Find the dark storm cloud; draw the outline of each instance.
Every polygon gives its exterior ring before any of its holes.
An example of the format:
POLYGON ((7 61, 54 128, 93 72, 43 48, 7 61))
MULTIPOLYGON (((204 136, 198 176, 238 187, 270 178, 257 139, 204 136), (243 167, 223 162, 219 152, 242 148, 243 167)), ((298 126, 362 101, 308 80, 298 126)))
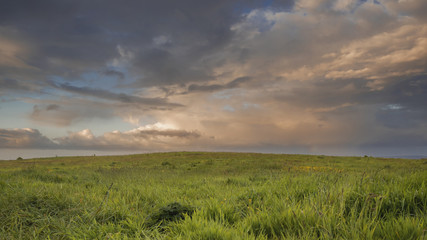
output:
POLYGON ((101 72, 101 73, 105 75, 106 76, 117 77, 119 79, 123 79, 125 78, 125 74, 122 72, 116 70, 110 69, 108 69, 101 72))
POLYGON ((49 139, 43 135, 36 129, 25 128, 23 129, 0 129, 0 148, 53 148, 57 145, 49 139))
POLYGON ((25 84, 13 79, 11 79, 5 78, 7 79, 0 79, 0 93, 5 90, 16 90, 20 91, 21 90, 26 91, 30 90, 30 87, 25 84))
POLYGON ((17 1, 7 1, 3 3, 0 12, 0 25, 19 31, 21 38, 25 38, 28 42, 29 46, 32 50, 32 54, 28 56, 26 60, 27 64, 39 68, 47 74, 56 74, 60 75, 65 74, 71 75, 83 71, 88 68, 99 66, 103 60, 113 57, 115 53, 114 46, 117 43, 108 42, 104 35, 104 29, 102 25, 97 24, 90 12, 96 10, 96 8, 86 9, 83 1, 55 1, 45 0, 36 2, 32 1, 19 0, 17 1))
POLYGON ((398 104, 388 104, 378 111, 376 115, 376 120, 384 126, 393 129, 403 129, 418 128, 422 126, 425 122, 427 118, 427 110, 416 109, 404 107, 398 104))
MULTIPOLYGON (((137 75, 143 75, 138 84, 144 86, 179 83, 197 80, 202 81, 211 77, 210 66, 203 66, 202 59, 206 55, 215 51, 230 41, 232 34, 230 27, 233 22, 237 21, 241 13, 255 7, 266 7, 265 1, 244 1, 240 0, 202 1, 193 0, 179 1, 168 0, 162 1, 59 1, 47 0, 39 1, 18 0, 14 1, 3 1, 0 10, 0 25, 20 32, 20 37, 27 39, 33 54, 26 56, 26 63, 42 70, 47 75, 58 75, 72 79, 85 71, 95 68, 101 68, 107 62, 118 56, 116 46, 120 45, 129 48, 135 55, 132 70, 137 75), (153 39, 164 35, 169 36, 171 40, 167 43, 163 41, 153 43, 153 39), (177 49, 185 49, 185 53, 178 53, 177 49)), ((273 5, 288 8, 292 5, 292 1, 276 1, 273 5)))
POLYGON ((214 78, 210 72, 210 69, 205 67, 194 67, 198 65, 198 58, 192 58, 187 55, 179 55, 175 56, 168 51, 163 49, 151 48, 138 54, 137 52, 134 62, 133 70, 137 73, 144 76, 142 79, 141 77, 136 85, 141 87, 154 85, 159 86, 178 83, 184 83, 192 81, 203 81, 210 80, 214 78))
POLYGON ((169 103, 166 99, 162 98, 145 98, 126 94, 122 93, 115 93, 101 89, 97 89, 85 87, 78 87, 72 86, 68 84, 52 84, 57 88, 66 91, 76 93, 81 95, 95 97, 103 99, 117 101, 119 102, 133 104, 131 103, 140 104, 156 107, 180 107, 183 105, 176 103, 169 103))
MULTIPOLYGON (((329 81, 309 87, 293 89, 287 96, 278 96, 279 101, 306 110, 316 117, 318 126, 327 125, 333 123, 336 128, 342 128, 334 137, 352 134, 347 139, 355 139, 353 145, 357 146, 359 140, 365 143, 360 145, 361 149, 390 148, 397 149, 406 148, 410 146, 427 146, 426 138, 427 134, 427 110, 426 106, 427 100, 427 82, 424 76, 405 79, 395 79, 381 90, 373 91, 359 81, 355 80, 339 81, 329 81)), ((334 136, 331 130, 330 136, 334 136)))
POLYGON ((379 109, 376 115, 377 120, 383 125, 389 128, 396 129, 402 128, 405 129, 415 129, 417 128, 421 130, 424 126, 424 133, 427 137, 427 125, 426 121, 427 117, 427 110, 426 106, 427 102, 427 75, 422 75, 417 77, 412 78, 398 82, 384 89, 378 98, 384 99, 388 102, 380 109, 379 109))
POLYGON ((389 97, 391 103, 398 103, 410 108, 423 109, 427 111, 426 105, 427 103, 427 74, 423 74, 418 76, 407 79, 403 79, 397 82, 384 90, 389 97))
MULTIPOLYGON (((21 95, 25 95, 27 96, 39 94, 43 92, 43 85, 45 84, 38 84, 37 82, 18 80, 7 78, 2 78, 0 75, 0 97, 3 96, 10 97, 15 99, 19 96, 21 95)), ((0 74, 1 76, 1 71, 0 74)))
POLYGON ((38 123, 62 127, 69 126, 74 123, 86 120, 93 119, 104 120, 113 118, 115 116, 111 104, 109 105, 81 99, 65 98, 60 101, 39 100, 33 107, 32 112, 28 116, 30 120, 38 123))
POLYGON ((207 85, 191 84, 188 88, 188 89, 187 93, 196 92, 209 92, 218 91, 226 89, 230 89, 239 87, 242 84, 251 80, 251 77, 241 77, 237 78, 230 82, 226 84, 215 84, 207 85))
POLYGON ((385 148, 396 149, 421 147, 425 148, 427 145, 427 138, 425 133, 409 132, 411 133, 403 133, 397 132, 399 133, 391 133, 383 134, 382 136, 378 136, 376 139, 372 139, 361 145, 360 147, 366 149, 385 148))
POLYGON ((279 91, 274 94, 274 98, 278 101, 291 103, 297 106, 305 108, 318 108, 336 106, 345 103, 349 103, 359 105, 382 105, 386 108, 386 105, 398 105, 408 109, 419 111, 427 111, 425 105, 427 102, 427 75, 420 75, 408 78, 388 78, 388 84, 381 89, 374 91, 366 85, 369 83, 363 79, 340 79, 339 81, 333 80, 319 80, 313 83, 307 84, 302 83, 285 91, 284 93, 279 91))

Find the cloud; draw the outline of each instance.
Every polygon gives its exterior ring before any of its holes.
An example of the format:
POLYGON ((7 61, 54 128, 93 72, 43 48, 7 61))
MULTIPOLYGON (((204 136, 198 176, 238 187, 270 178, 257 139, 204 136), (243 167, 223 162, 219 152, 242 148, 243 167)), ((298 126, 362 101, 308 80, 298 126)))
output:
POLYGON ((144 138, 168 137, 187 138, 197 138, 201 136, 197 131, 187 131, 183 130, 175 129, 167 125, 156 123, 156 124, 140 127, 127 132, 125 133, 132 135, 144 138))
MULTIPOLYGON (((14 39, 8 39, 0 36, 0 67, 2 70, 7 69, 30 69, 34 68, 30 66, 23 61, 20 56, 26 53, 28 50, 24 44, 13 40, 14 39)), ((0 33, 7 34, 8 30, 0 27, 0 33)))
POLYGON ((108 132, 100 136, 94 136, 92 132, 88 129, 77 132, 69 132, 68 136, 54 139, 62 148, 73 149, 110 149, 121 150, 125 149, 162 150, 173 149, 180 146, 181 147, 186 146, 189 142, 193 142, 201 137, 200 133, 196 131, 189 131, 173 128, 157 123, 157 124, 145 126, 123 132, 118 131, 108 132))
POLYGON ((424 46, 427 44, 427 27, 422 25, 404 25, 390 32, 377 34, 369 38, 351 44, 341 49, 336 58, 327 64, 328 71, 324 77, 334 79, 363 78, 373 82, 390 78, 414 76, 425 73, 425 67, 427 63, 427 51, 424 46))
POLYGON ((31 89, 29 86, 16 80, 12 79, 0 79, 0 93, 6 94, 7 92, 11 90, 20 91, 27 91, 31 89))
POLYGON ((194 142, 199 140, 203 136, 196 130, 190 131, 174 128, 165 124, 155 123, 157 124, 143 126, 138 128, 123 132, 117 131, 107 132, 99 136, 95 136, 90 129, 86 129, 75 132, 68 132, 67 136, 50 139, 41 134, 38 130, 26 128, 22 129, 0 129, 0 148, 23 148, 28 149, 35 148, 58 149, 78 149, 115 150, 168 150, 177 149, 177 147, 185 147, 194 142))
POLYGON ((209 80, 214 78, 209 68, 197 66, 196 60, 191 59, 187 56, 173 54, 170 50, 154 48, 152 48, 138 53, 133 62, 133 71, 142 77, 139 81, 137 86, 151 86, 155 85, 158 86, 172 84, 180 84, 192 81, 209 80))
POLYGON ((41 134, 38 130, 34 129, 26 128, 20 129, 0 129, 0 148, 54 148, 58 146, 49 139, 41 134))
POLYGON ((68 98, 64 98, 60 100, 39 100, 25 99, 29 104, 33 104, 33 110, 28 114, 28 118, 34 122, 47 126, 66 127, 81 122, 88 121, 94 119, 100 121, 114 118, 116 116, 114 112, 114 106, 105 103, 90 101, 84 99, 68 98))
POLYGON ((101 73, 105 75, 105 76, 118 77, 116 78, 123 80, 121 79, 125 79, 125 74, 123 72, 112 69, 107 69, 101 72, 101 73))
MULTIPOLYGON (((150 86, 164 84, 183 83, 196 80, 205 81, 204 77, 210 76, 210 66, 204 67, 205 56, 220 49, 230 41, 232 34, 229 27, 239 17, 238 13, 249 8, 260 7, 263 3, 252 1, 235 0, 231 1, 222 0, 213 2, 204 2, 189 0, 179 2, 168 0, 157 2, 132 2, 125 5, 111 0, 100 2, 85 1, 59 2, 50 0, 38 3, 30 3, 25 0, 18 0, 3 5, 0 11, 0 26, 6 26, 12 30, 5 36, 11 36, 17 29, 21 34, 20 39, 27 39, 27 43, 33 52, 25 57, 22 64, 41 69, 46 76, 53 75, 64 77, 70 80, 88 71, 105 68, 105 63, 113 61, 117 57, 117 46, 120 45, 122 49, 127 49, 135 55, 131 70, 140 79, 137 83, 141 86, 150 86)), ((273 5, 288 8, 292 5, 292 1, 278 1, 273 5)), ((8 61, 14 60, 15 66, 20 58, 13 59, 9 56, 8 61)))
POLYGON ((94 91, 95 96, 90 94, 92 89, 84 93, 83 96, 64 96, 57 100, 45 99, 34 99, 27 97, 22 100, 25 102, 32 105, 32 111, 26 116, 35 123, 42 124, 46 126, 52 125, 58 127, 74 126, 76 124, 81 124, 85 122, 100 121, 106 123, 110 120, 120 118, 135 125, 139 125, 139 120, 146 118, 155 111, 164 111, 169 112, 176 108, 185 108, 182 104, 170 103, 163 98, 140 98, 135 96, 124 94, 117 94, 102 90, 94 91), (86 98, 85 96, 98 97, 96 98, 86 98))
POLYGON ((130 95, 123 93, 116 93, 109 91, 100 89, 96 89, 87 87, 78 87, 67 84, 53 84, 56 88, 70 92, 77 93, 81 95, 95 97, 103 99, 116 101, 124 103, 132 103, 146 105, 156 107, 167 107, 171 108, 176 107, 180 107, 183 105, 176 103, 169 103, 166 99, 162 98, 147 98, 130 95))
POLYGON ((216 84, 206 85, 192 84, 188 86, 188 90, 187 93, 194 92, 209 92, 218 91, 226 89, 230 89, 239 87, 242 84, 251 80, 251 77, 241 77, 237 78, 230 82, 225 84, 216 84))
POLYGON ((342 148, 397 147, 400 143, 389 139, 398 138, 418 146, 424 144, 423 136, 427 135, 426 117, 427 36, 426 17, 427 6, 424 0, 398 1, 385 0, 371 1, 342 0, 250 1, 187 1, 133 2, 126 5, 113 1, 95 2, 89 1, 27 3, 17 0, 0 8, 0 94, 6 98, 12 96, 33 106, 28 115, 35 125, 40 123, 71 127, 73 131, 52 141, 61 146, 78 149, 139 148, 165 149, 192 146, 203 146, 209 149, 301 149, 305 151, 342 148), (115 123, 96 130, 87 125, 92 120, 107 122, 120 116, 124 121, 146 126, 128 131, 116 127, 115 123), (154 122, 169 123, 169 127, 147 127, 154 122), (76 131, 85 127, 104 134, 95 136, 90 130, 76 131))
MULTIPOLYGON (((269 74, 279 76, 291 81, 315 81, 325 79, 338 80, 342 79, 357 78, 373 82, 379 79, 425 73, 426 53, 425 49, 426 29, 424 22, 409 16, 403 17, 393 14, 385 7, 379 4, 368 2, 352 5, 352 11, 346 14, 339 14, 329 7, 334 1, 297 1, 296 7, 293 12, 286 12, 256 9, 247 14, 242 21, 234 24, 232 28, 236 34, 232 49, 250 49, 250 56, 243 65, 235 61, 234 69, 240 69, 247 72, 259 71, 258 75, 265 76, 269 74), (373 20, 365 23, 365 19, 373 20), (268 28, 263 27, 266 23, 268 28)), ((238 54, 226 57, 230 59, 238 59, 238 54)))
POLYGON ((367 149, 384 148, 393 149, 405 148, 409 149, 424 148, 427 144, 427 139, 425 135, 414 132, 410 132, 408 133, 401 133, 397 134, 389 133, 370 140, 361 146, 367 149))

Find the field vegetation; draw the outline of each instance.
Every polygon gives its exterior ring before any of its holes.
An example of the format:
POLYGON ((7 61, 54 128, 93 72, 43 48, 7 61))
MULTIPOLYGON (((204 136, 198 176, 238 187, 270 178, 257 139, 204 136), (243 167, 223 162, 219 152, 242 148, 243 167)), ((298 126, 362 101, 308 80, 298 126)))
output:
POLYGON ((391 159, 367 157, 332 157, 328 156, 233 153, 173 152, 123 156, 64 157, 0 161, 0 239, 427 239, 427 160, 391 159))

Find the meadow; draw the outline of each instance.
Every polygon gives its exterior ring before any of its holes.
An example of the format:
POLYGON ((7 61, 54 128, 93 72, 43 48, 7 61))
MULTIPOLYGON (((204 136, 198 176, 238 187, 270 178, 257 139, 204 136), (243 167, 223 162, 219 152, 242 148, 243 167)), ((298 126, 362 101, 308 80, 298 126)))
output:
POLYGON ((340 157, 305 155, 238 153, 172 152, 122 156, 64 157, 0 161, 0 239, 427 239, 427 159, 391 159, 368 157, 340 157))

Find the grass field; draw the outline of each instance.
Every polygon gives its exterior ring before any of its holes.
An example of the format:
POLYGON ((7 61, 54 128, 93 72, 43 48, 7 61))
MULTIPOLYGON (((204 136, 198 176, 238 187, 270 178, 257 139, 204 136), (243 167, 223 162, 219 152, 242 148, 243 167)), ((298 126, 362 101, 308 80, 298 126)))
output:
POLYGON ((122 156, 63 157, 9 161, 0 161, 0 239, 427 239, 427 160, 387 159, 368 157, 340 157, 297 155, 226 153, 177 152, 122 156))

